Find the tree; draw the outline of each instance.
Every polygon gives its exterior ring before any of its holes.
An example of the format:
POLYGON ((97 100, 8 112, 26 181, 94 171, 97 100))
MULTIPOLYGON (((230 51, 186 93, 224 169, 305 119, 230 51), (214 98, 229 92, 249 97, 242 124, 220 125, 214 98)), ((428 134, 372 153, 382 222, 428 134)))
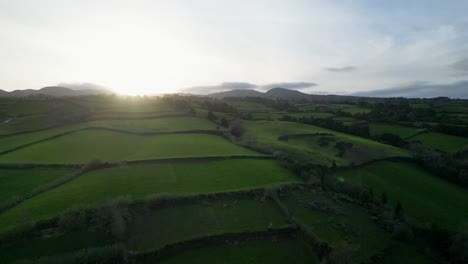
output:
POLYGON ((244 132, 244 128, 242 122, 239 120, 234 120, 230 125, 230 133, 236 137, 240 137, 244 132))
POLYGON ((212 111, 209 111, 207 115, 207 118, 210 120, 214 121, 218 118, 217 117, 212 111))
POLYGON ((403 214, 403 209, 401 204, 400 201, 398 201, 395 207, 394 213, 396 218, 401 218, 403 214))
POLYGON ((226 118, 224 117, 222 117, 221 120, 221 126, 226 127, 226 128, 229 127, 229 124, 226 118))
POLYGON ((395 226, 392 233, 392 237, 397 240, 407 242, 412 241, 414 237, 413 230, 406 224, 402 223, 395 226))
POLYGON ((382 204, 387 204, 388 200, 387 196, 385 192, 383 192, 381 196, 381 200, 382 204))

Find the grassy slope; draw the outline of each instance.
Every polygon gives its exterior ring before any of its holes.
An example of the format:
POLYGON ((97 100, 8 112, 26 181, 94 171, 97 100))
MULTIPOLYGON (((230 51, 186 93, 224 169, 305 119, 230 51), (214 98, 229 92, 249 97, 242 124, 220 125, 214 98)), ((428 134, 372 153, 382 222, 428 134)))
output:
POLYGON ((133 212, 134 218, 129 228, 130 238, 130 248, 140 251, 148 251, 160 248, 165 245, 195 238, 226 233, 236 233, 246 231, 260 231, 267 230, 270 225, 274 228, 280 228, 288 225, 285 218, 272 201, 262 201, 244 198, 242 199, 223 199, 215 201, 206 202, 200 201, 187 202, 175 205, 171 204, 150 211, 143 209, 133 212))
POLYGON ((286 263, 293 264, 306 263, 311 264, 319 262, 313 251, 304 241, 297 239, 289 239, 269 240, 263 239, 254 241, 244 242, 234 246, 229 244, 216 245, 200 248, 188 250, 168 259, 163 260, 161 263, 169 264, 184 263, 220 263, 229 264, 252 263, 261 263, 282 264, 286 263))
POLYGON ((340 109, 344 112, 345 112, 355 115, 353 114, 364 113, 368 113, 372 111, 372 110, 368 108, 356 107, 352 107, 348 108, 340 109))
POLYGON ((371 136, 377 136, 386 133, 388 133, 400 136, 402 138, 406 138, 414 135, 420 131, 420 129, 410 127, 406 127, 397 125, 379 124, 371 124, 369 127, 371 136))
POLYGON ((80 177, 66 184, 30 199, 0 215, 0 229, 16 224, 17 217, 26 211, 34 221, 52 217, 75 205, 92 206, 99 205, 110 199, 129 195, 137 199, 146 197, 152 194, 161 193, 189 194, 202 193, 209 193, 257 188, 290 182, 300 181, 288 171, 271 160, 227 160, 225 161, 176 163, 119 167, 91 172, 80 177))
POLYGON ((306 224, 318 238, 331 244, 332 247, 342 244, 345 240, 351 242, 355 251, 353 258, 357 263, 363 261, 385 249, 388 245, 389 241, 389 236, 373 222, 367 212, 361 208, 353 205, 336 200, 324 193, 318 191, 312 192, 300 191, 296 191, 284 198, 284 202, 292 214, 306 224), (311 203, 320 203, 330 209, 331 211, 317 209, 308 205, 311 203))
POLYGON ((18 260, 27 258, 28 259, 34 259, 47 256, 56 255, 83 249, 103 246, 112 241, 112 239, 109 234, 94 232, 75 232, 61 235, 56 237, 52 237, 44 239, 40 239, 16 241, 10 244, 0 246, 0 254, 2 263, 9 263, 18 260))
MULTIPOLYGON (((295 144, 289 144, 288 141, 279 141, 278 137, 283 135, 300 134, 327 133, 333 134, 338 141, 350 142, 357 146, 361 146, 367 148, 370 154, 367 160, 389 157, 402 156, 409 156, 407 152, 398 148, 362 138, 310 125, 291 122, 279 121, 263 121, 249 122, 245 121, 244 124, 246 131, 242 139, 243 143, 248 143, 266 148, 282 150, 290 153, 299 159, 303 159, 314 163, 330 165, 332 161, 330 157, 324 154, 320 146, 308 146, 301 143, 295 144)), ((338 165, 348 165, 348 161, 339 157, 333 157, 336 161, 338 165)))
POLYGON ((173 117, 169 118, 159 118, 136 120, 102 120, 63 126, 33 133, 23 134, 5 137, 0 137, 0 152, 11 149, 15 147, 30 143, 69 131, 92 126, 118 129, 131 131, 134 132, 166 132, 173 131, 196 130, 209 130, 216 129, 217 126, 205 119, 192 117, 173 117))
POLYGON ((421 141, 421 143, 430 147, 438 149, 447 152, 454 152, 462 150, 468 146, 468 138, 466 138, 455 136, 438 133, 431 132, 429 133, 425 133, 417 135, 407 140, 412 141, 421 141))
POLYGON ((123 130, 139 132, 164 132, 173 131, 196 130, 216 130, 216 125, 206 119, 199 118, 193 117, 175 117, 173 118, 159 118, 155 119, 133 120, 111 120, 93 121, 88 123, 89 126, 103 127, 123 130))
POLYGON ((93 159, 97 158, 108 161, 152 159, 163 158, 192 157, 211 156, 246 155, 255 155, 256 153, 247 149, 231 144, 229 141, 219 136, 200 134, 170 135, 156 136, 142 136, 104 131, 81 131, 37 144, 0 156, 0 162, 7 163, 58 163, 62 164, 73 163, 85 163, 93 159))
POLYGON ((435 222, 452 230, 457 230, 468 217, 468 192, 462 188, 447 182, 430 174, 413 164, 392 162, 388 161, 381 161, 353 170, 338 172, 338 176, 350 181, 359 183, 366 186, 371 186, 377 194, 386 192, 390 200, 394 202, 400 200, 406 213, 421 222, 435 222))
POLYGON ((35 168, 37 169, 0 169, 0 203, 5 201, 14 196, 24 196, 29 194, 33 189, 70 173, 72 173, 72 171, 65 169, 35 168))
POLYGON ((0 135, 5 135, 12 134, 24 131, 30 131, 32 130, 46 128, 54 124, 54 122, 48 122, 50 121, 46 115, 37 114, 39 115, 33 115, 21 117, 12 117, 9 122, 0 125, 0 135))

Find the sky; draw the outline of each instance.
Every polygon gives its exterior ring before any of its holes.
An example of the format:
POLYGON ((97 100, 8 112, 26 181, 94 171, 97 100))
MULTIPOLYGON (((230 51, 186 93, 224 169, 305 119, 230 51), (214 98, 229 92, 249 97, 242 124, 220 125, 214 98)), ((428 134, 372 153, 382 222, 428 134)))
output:
POLYGON ((206 93, 234 88, 263 90, 279 85, 309 93, 330 94, 367 94, 411 90, 412 94, 424 96, 445 95, 450 88, 459 87, 455 96, 468 97, 468 28, 468 1, 398 0, 327 1, 299 0, 238 0, 234 1, 212 0, 123 1, 25 0, 0 0, 0 89, 8 91, 18 89, 36 89, 46 86, 65 84, 76 87, 89 85, 110 88, 125 94, 149 94, 173 92, 189 92, 206 93))

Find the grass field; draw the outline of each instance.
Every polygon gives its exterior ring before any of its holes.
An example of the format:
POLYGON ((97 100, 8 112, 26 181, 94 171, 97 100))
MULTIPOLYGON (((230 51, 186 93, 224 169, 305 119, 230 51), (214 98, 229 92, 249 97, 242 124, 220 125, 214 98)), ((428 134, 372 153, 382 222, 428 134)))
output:
POLYGON ((371 112, 372 110, 368 108, 358 107, 351 107, 349 108, 345 108, 341 109, 341 111, 355 115, 356 114, 365 114, 371 112))
POLYGON ((216 245, 188 250, 168 259, 164 260, 160 263, 169 264, 196 263, 219 263, 230 264, 261 263, 282 264, 286 263, 295 264, 306 264, 320 263, 310 246, 300 239, 285 239, 271 240, 263 239, 254 241, 242 242, 236 245, 226 244, 216 245))
POLYGON ((385 255, 382 259, 382 264, 406 263, 417 264, 430 264, 445 263, 444 261, 440 260, 441 256, 434 256, 417 247, 417 246, 400 243, 392 243, 392 245, 385 251, 385 255))
POLYGON ((52 119, 51 121, 46 115, 37 114, 39 115, 32 115, 21 117, 12 117, 8 118, 2 122, 0 122, 0 135, 7 135, 25 131, 29 131, 46 128, 51 126, 55 124, 52 119))
POLYGON ((56 179, 69 174, 73 172, 71 170, 63 169, 39 168, 33 169, 0 169, 0 204, 13 197, 14 196, 18 196, 22 197, 29 194, 37 187, 43 185, 56 179))
POLYGON ((197 130, 216 130, 217 125, 203 118, 191 117, 174 117, 170 118, 158 118, 154 119, 132 120, 111 120, 93 121, 88 123, 87 126, 92 126, 110 128, 138 132, 163 132, 174 131, 197 130))
POLYGON ((464 105, 459 105, 454 104, 450 105, 444 105, 436 107, 436 111, 440 112, 455 113, 468 113, 468 106, 464 105))
POLYGON ((404 139, 405 138, 412 136, 421 131, 421 130, 417 128, 401 126, 397 125, 379 124, 371 124, 369 127, 371 136, 376 136, 381 135, 385 133, 388 133, 396 135, 404 139))
POLYGON ((284 203, 289 209, 292 215, 299 219, 308 226, 318 239, 328 242, 332 247, 336 247, 343 243, 343 241, 348 241, 353 249, 353 259, 355 263, 359 263, 380 252, 386 248, 389 244, 389 235, 382 230, 370 217, 364 209, 341 201, 332 197, 328 194, 317 191, 295 191, 283 198, 284 203))
POLYGON ((186 194, 209 193, 252 189, 288 183, 301 182, 292 173, 281 167, 272 160, 255 160, 243 159, 241 160, 232 160, 205 162, 187 162, 146 165, 124 166, 90 172, 79 177, 61 186, 27 200, 21 204, 5 212, 0 215, 0 230, 17 223, 18 216, 25 212, 35 221, 52 217, 66 209, 78 205, 86 207, 92 207, 118 197, 129 196, 136 199, 141 199, 154 194, 170 193, 175 194, 186 194))
POLYGON ((62 254, 88 248, 103 246, 112 241, 112 237, 108 234, 97 232, 90 232, 84 231, 82 232, 74 232, 44 239, 40 239, 16 241, 10 244, 0 246, 0 254, 2 263, 8 263, 24 259, 33 260, 46 256, 62 254))
POLYGON ((408 141, 420 141, 424 145, 437 149, 447 152, 453 152, 460 151, 468 147, 468 138, 466 138, 438 133, 432 132, 427 133, 423 133, 415 136, 408 139, 408 141))
POLYGON ((407 214, 422 223, 435 223, 455 231, 465 223, 468 218, 468 192, 461 187, 454 185, 428 173, 415 165, 408 163, 385 161, 381 161, 356 169, 339 172, 337 176, 349 181, 369 187, 373 187, 376 197, 380 198, 380 193, 385 192, 388 196, 393 205, 399 200, 407 214))
POLYGON ((288 225, 287 221, 280 211, 272 201, 262 201, 244 198, 238 199, 228 199, 224 198, 213 201, 198 201, 184 202, 176 204, 170 204, 152 210, 142 209, 132 213, 133 220, 129 227, 130 239, 130 247, 135 250, 144 252, 160 248, 165 245, 187 240, 226 233, 239 233, 247 230, 252 231, 266 231, 269 227, 274 228, 280 228, 288 225))
MULTIPOLYGON (((81 124, 65 126, 61 127, 54 128, 32 133, 28 133, 9 136, 3 136, 5 137, 0 136, 0 152, 12 149, 16 147, 34 142, 53 136, 66 132, 86 127, 85 123, 81 123, 81 124)), ((1 160, 1 155, 0 158, 1 160)))
POLYGON ((243 155, 256 155, 257 153, 247 149, 232 144, 227 140, 219 136, 200 134, 166 135, 158 136, 143 136, 105 131, 80 131, 51 140, 32 145, 0 156, 0 163, 24 163, 69 164, 83 164, 97 158, 107 161, 140 160, 147 159, 189 157, 216 156, 243 155))
POLYGON ((268 121, 259 121, 251 122, 245 121, 246 132, 242 139, 245 144, 260 147, 271 151, 278 150, 286 152, 295 157, 298 161, 309 162, 316 164, 331 165, 334 159, 338 165, 347 165, 353 162, 357 164, 371 160, 399 156, 408 156, 407 152, 398 148, 362 138, 329 130, 314 126, 292 122, 278 121, 274 122, 268 121), (334 146, 339 141, 353 143, 353 148, 347 152, 342 157, 336 156, 337 150, 334 146), (295 134, 311 134, 311 135, 285 141, 278 140, 278 137, 285 135, 293 135, 295 134), (320 146, 320 137, 330 137, 335 141, 330 141, 328 146, 320 146), (317 133, 328 133, 328 136, 312 135, 317 133))
POLYGON ((252 115, 253 120, 277 120, 284 117, 284 116, 288 116, 296 118, 304 118, 302 117, 311 118, 327 118, 335 116, 331 113, 319 112, 297 113, 279 112, 253 112, 252 115))

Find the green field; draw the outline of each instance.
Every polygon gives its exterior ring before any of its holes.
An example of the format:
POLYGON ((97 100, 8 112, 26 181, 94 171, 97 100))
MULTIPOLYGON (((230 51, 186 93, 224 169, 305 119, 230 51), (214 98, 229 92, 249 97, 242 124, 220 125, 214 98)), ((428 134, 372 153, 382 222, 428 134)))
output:
POLYGON ((373 188, 377 198, 380 198, 381 193, 385 191, 393 205, 399 199, 406 213, 421 223, 435 223, 455 231, 459 229, 468 219, 468 192, 463 188, 450 183, 428 173, 415 165, 408 163, 385 161, 381 161, 356 169, 339 172, 337 176, 349 181, 373 188))
POLYGON ((184 202, 176 204, 170 204, 149 211, 143 208, 137 211, 132 211, 133 219, 129 227, 130 239, 130 247, 135 250, 144 252, 160 248, 165 245, 187 240, 208 236, 218 235, 226 233, 240 233, 246 231, 266 231, 269 227, 274 228, 279 228, 289 226, 285 218, 273 202, 269 201, 262 201, 244 198, 237 199, 230 199, 222 198, 222 199, 199 201, 184 202))
POLYGON ((357 164, 371 160, 389 157, 404 156, 408 156, 407 152, 398 148, 362 138, 310 125, 302 124, 293 122, 279 121, 274 122, 270 121, 258 121, 252 122, 244 121, 246 132, 242 139, 244 144, 250 145, 273 152, 277 150, 283 151, 295 157, 298 161, 309 162, 316 164, 331 165, 334 159, 338 165, 347 165, 351 163, 357 164), (345 142, 352 143, 354 146, 341 157, 336 156, 337 150, 334 146, 338 142, 345 142), (286 135, 293 135, 295 134, 306 134, 311 135, 283 141, 278 140, 278 137, 286 135), (332 139, 327 146, 320 146, 320 137, 330 137, 332 139), (326 133, 331 135, 317 135, 317 133, 326 133))
POLYGON ((110 120, 94 121, 87 123, 88 126, 109 128, 129 131, 138 132, 164 132, 175 131, 198 130, 216 130, 217 125, 203 118, 191 117, 174 117, 170 118, 157 118, 153 119, 133 120, 110 120))
POLYGON ((135 199, 141 199, 151 195, 167 193, 176 194, 187 194, 210 193, 251 189, 277 185, 285 183, 294 183, 301 182, 292 173, 281 167, 274 160, 255 160, 244 159, 240 160, 230 160, 206 162, 187 162, 146 165, 125 166, 99 170, 87 173, 70 182, 49 191, 36 196, 9 210, 0 215, 0 229, 16 224, 18 216, 26 211, 33 221, 50 218, 71 207, 76 206, 92 207, 103 203, 109 200, 125 196, 130 196, 135 199))
POLYGON ((127 120, 103 120, 79 123, 78 124, 61 126, 62 127, 53 128, 33 133, 29 133, 9 136, 5 137, 0 137, 0 152, 50 137, 67 132, 88 127, 100 127, 124 130, 134 132, 167 132, 193 130, 216 130, 217 126, 213 123, 205 119, 193 117, 166 117, 162 118, 143 119, 127 120))
POLYGON ((31 163, 54 164, 83 164, 95 159, 99 159, 107 161, 141 160, 148 159, 190 157, 219 156, 242 155, 255 155, 258 153, 232 144, 227 140, 219 136, 203 134, 193 134, 150 136, 144 136, 106 131, 79 131, 74 133, 51 140, 32 145, 0 156, 0 163, 31 163))
POLYGON ((0 135, 7 135, 25 131, 30 131, 49 127, 55 123, 48 119, 47 115, 43 115, 37 114, 39 115, 32 115, 21 117, 10 117, 3 121, 0 121, 0 135))
POLYGON ((468 147, 468 138, 466 138, 438 133, 432 132, 427 133, 422 133, 408 139, 408 141, 420 141, 423 145, 440 150, 447 152, 455 152, 460 151, 468 147))
POLYGON ((355 115, 356 114, 366 114, 372 111, 372 109, 360 107, 352 107, 348 108, 345 108, 341 109, 341 111, 355 115))
POLYGON ((378 124, 371 124, 369 127, 371 136, 378 136, 387 133, 393 134, 403 138, 403 139, 414 135, 421 131, 421 129, 396 125, 378 124))
POLYGON ((284 203, 289 209, 291 214, 308 226, 309 228, 319 240, 328 242, 332 247, 336 247, 343 243, 343 241, 348 241, 353 249, 353 259, 357 264, 380 252, 388 246, 389 242, 389 235, 382 230, 370 217, 365 210, 357 206, 343 202, 328 194, 318 191, 295 191, 283 198, 284 203))
POLYGON ((235 245, 225 244, 209 246, 188 250, 177 255, 164 260, 160 263, 169 264, 196 263, 216 263, 233 264, 256 263, 261 263, 282 264, 286 263, 295 264, 306 264, 320 263, 310 246, 300 239, 287 239, 269 240, 264 239, 255 241, 241 242, 235 245))
POLYGON ((10 244, 0 246, 0 254, 2 263, 9 263, 11 262, 25 259, 32 260, 52 255, 58 255, 83 249, 103 246, 112 241, 112 237, 108 234, 97 232, 86 232, 74 232, 42 239, 16 241, 10 244))
POLYGON ((286 116, 297 118, 329 118, 334 116, 333 114, 324 112, 315 112, 299 113, 277 112, 253 112, 252 115, 253 120, 277 120, 282 118, 286 116))
POLYGON ((22 197, 28 195, 36 188, 54 180, 72 173, 72 170, 63 169, 41 168, 37 168, 33 169, 0 169, 0 204, 15 196, 22 197))

